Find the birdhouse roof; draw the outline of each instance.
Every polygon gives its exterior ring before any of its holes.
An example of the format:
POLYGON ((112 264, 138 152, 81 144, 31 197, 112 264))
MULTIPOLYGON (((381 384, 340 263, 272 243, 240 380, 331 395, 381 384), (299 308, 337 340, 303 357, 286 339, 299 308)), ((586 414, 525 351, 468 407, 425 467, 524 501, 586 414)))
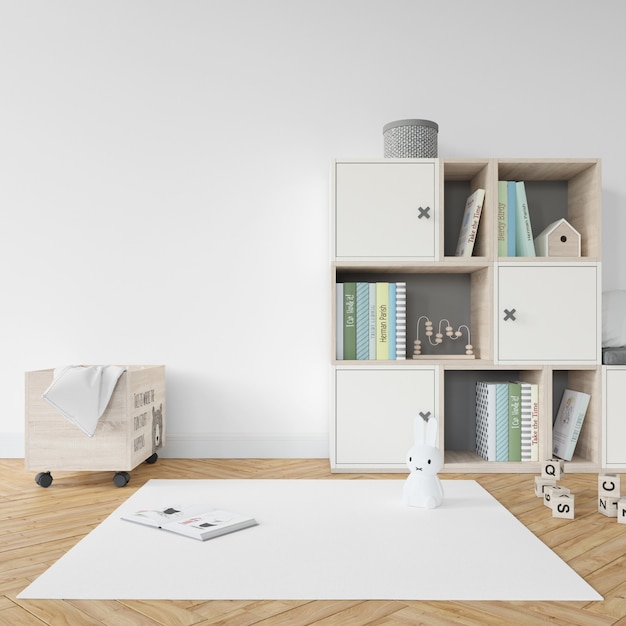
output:
POLYGON ((566 219, 562 218, 547 226, 537 237, 548 236, 554 232, 555 230, 564 225, 576 234, 581 235, 566 219))

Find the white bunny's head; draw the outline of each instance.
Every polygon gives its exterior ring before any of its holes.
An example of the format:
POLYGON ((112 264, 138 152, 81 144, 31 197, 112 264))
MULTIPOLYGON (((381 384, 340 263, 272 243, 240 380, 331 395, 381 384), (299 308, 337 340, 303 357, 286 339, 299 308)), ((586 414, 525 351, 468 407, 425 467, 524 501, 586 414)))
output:
POLYGON ((406 458, 406 463, 411 473, 415 473, 432 476, 436 475, 443 467, 443 456, 441 452, 437 447, 438 431, 438 423, 435 417, 418 415, 414 421, 415 442, 408 452, 406 458))

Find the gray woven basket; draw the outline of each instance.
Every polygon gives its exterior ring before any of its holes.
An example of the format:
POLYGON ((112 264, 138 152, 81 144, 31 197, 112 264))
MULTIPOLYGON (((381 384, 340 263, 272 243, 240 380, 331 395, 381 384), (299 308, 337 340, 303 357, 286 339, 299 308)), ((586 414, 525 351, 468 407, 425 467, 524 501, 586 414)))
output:
POLYGON ((437 146, 438 132, 438 124, 432 121, 420 119, 409 119, 390 122, 383 127, 384 142, 384 158, 436 158, 438 154, 437 146))

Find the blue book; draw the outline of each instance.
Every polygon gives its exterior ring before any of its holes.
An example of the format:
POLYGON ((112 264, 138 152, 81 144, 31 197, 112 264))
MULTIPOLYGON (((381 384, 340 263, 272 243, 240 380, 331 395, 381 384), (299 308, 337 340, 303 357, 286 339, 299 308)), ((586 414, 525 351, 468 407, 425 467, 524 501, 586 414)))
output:
POLYGON ((509 392, 507 383, 496 383, 496 461, 508 461, 509 457, 508 445, 509 427, 508 421, 509 409, 509 392))
POLYGON ((369 283, 369 360, 376 360, 376 283, 369 283))
POLYGON ((517 198, 516 181, 507 181, 507 256, 516 256, 516 210, 517 198))
POLYGON ((388 319, 389 327, 388 335, 389 347, 389 354, 388 358, 391 360, 396 360, 396 283, 390 281, 389 286, 389 315, 388 319))
POLYGON ((369 358, 369 283, 363 282, 356 282, 356 360, 368 360, 369 358))

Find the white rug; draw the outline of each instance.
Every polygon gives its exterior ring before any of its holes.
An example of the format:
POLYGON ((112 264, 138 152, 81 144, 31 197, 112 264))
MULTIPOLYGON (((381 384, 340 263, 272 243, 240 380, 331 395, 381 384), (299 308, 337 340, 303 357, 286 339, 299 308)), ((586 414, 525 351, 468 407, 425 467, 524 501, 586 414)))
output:
POLYGON ((581 601, 602 600, 601 596, 474 480, 444 480, 445 500, 441 507, 431 510, 408 508, 402 502, 403 480, 336 480, 151 480, 20 594, 20 598, 59 599, 286 599, 523 600, 581 601), (260 525, 204 542, 124 521, 119 516, 143 507, 192 501, 205 502, 221 508, 252 514, 260 525))

